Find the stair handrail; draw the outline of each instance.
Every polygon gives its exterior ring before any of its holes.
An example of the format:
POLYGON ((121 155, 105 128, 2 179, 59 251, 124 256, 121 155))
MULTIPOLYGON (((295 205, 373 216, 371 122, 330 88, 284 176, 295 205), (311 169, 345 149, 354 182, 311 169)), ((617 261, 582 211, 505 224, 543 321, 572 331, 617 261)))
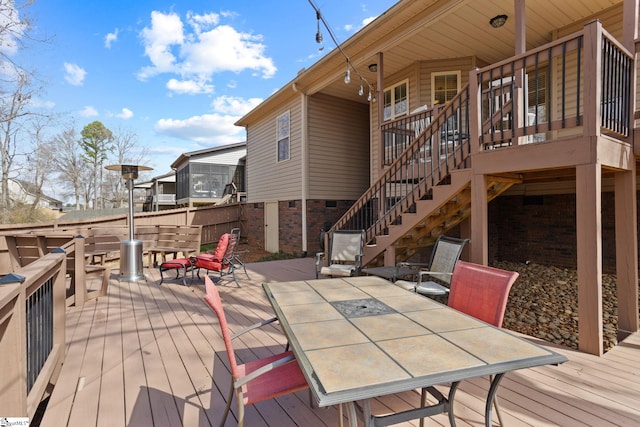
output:
POLYGON ((469 87, 467 83, 455 97, 441 108, 426 127, 413 141, 385 170, 374 183, 329 230, 364 229, 366 242, 371 242, 377 234, 382 233, 388 226, 396 221, 401 214, 412 207, 416 201, 426 196, 436 184, 443 182, 450 175, 451 170, 468 166, 471 150, 469 140, 469 87))

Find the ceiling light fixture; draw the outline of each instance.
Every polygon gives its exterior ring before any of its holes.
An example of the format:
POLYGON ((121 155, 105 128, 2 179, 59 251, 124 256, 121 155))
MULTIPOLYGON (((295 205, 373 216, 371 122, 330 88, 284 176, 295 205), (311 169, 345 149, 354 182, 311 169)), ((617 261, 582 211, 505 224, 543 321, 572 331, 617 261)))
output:
POLYGON ((368 65, 368 69, 372 72, 377 72, 377 63, 373 63, 368 65))
POLYGON ((489 24, 494 28, 499 28, 503 26, 506 22, 508 18, 508 16, 503 14, 502 15, 498 15, 490 19, 489 24))

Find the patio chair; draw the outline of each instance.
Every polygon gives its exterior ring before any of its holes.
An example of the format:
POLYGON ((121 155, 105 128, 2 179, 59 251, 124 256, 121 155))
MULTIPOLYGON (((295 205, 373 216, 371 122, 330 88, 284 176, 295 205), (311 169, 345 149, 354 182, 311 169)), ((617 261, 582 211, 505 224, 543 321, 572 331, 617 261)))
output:
POLYGON ((227 323, 219 292, 207 275, 205 281, 206 295, 204 299, 217 316, 230 365, 232 379, 231 386, 222 420, 219 426, 224 426, 235 393, 238 404, 238 426, 242 427, 244 420, 244 407, 252 404, 309 388, 306 380, 292 352, 288 351, 238 365, 232 344, 232 340, 251 330, 276 321, 276 317, 253 325, 231 335, 227 323))
POLYGON ((326 266, 321 266, 322 260, 325 259, 325 252, 318 252, 315 257, 316 275, 316 280, 320 274, 327 276, 356 276, 360 275, 364 246, 364 231, 336 230, 331 235, 329 239, 329 247, 326 266))
POLYGON ((405 289, 413 291, 426 296, 443 296, 448 294, 453 270, 461 255, 463 249, 469 240, 456 238, 440 235, 437 239, 433 248, 429 264, 419 263, 401 262, 396 265, 398 269, 414 268, 419 269, 417 272, 417 282, 402 280, 397 280, 395 284, 405 289))
POLYGON ((231 275, 233 281, 236 283, 237 287, 241 287, 235 275, 236 266, 236 251, 240 237, 240 228, 233 228, 230 233, 223 234, 220 238, 213 254, 201 254, 196 256, 196 260, 194 266, 197 270, 198 279, 200 276, 200 269, 205 269, 207 276, 210 271, 217 271, 222 279, 226 275, 231 275))
MULTIPOLYGON (((520 273, 462 261, 458 261, 453 271, 447 305, 457 310, 497 327, 502 327, 505 312, 509 293, 512 286, 518 277, 520 273)), ((496 396, 493 400, 500 425, 504 425, 496 396)), ((421 403, 424 407, 426 400, 426 394, 429 388, 423 388, 422 392, 421 403)), ((457 383, 452 386, 454 391, 457 387, 457 383)), ((423 419, 419 425, 423 426, 423 419)))

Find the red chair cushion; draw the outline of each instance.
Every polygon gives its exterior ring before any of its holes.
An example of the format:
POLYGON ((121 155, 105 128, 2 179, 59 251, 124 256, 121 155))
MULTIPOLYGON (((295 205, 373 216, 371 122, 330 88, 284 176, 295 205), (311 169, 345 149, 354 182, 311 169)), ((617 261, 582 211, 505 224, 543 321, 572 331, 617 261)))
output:
POLYGON ((175 259, 163 262, 160 266, 161 269, 165 270, 172 269, 185 268, 191 265, 190 260, 187 258, 177 258, 179 259, 175 259))
POLYGON ((220 259, 215 258, 215 255, 202 254, 197 256, 196 257, 195 267, 202 268, 213 271, 220 271, 223 267, 222 263, 220 259))
POLYGON ((220 238, 218 242, 215 250, 213 254, 213 258, 219 261, 222 261, 226 252, 228 246, 230 235, 229 233, 224 233, 220 238))

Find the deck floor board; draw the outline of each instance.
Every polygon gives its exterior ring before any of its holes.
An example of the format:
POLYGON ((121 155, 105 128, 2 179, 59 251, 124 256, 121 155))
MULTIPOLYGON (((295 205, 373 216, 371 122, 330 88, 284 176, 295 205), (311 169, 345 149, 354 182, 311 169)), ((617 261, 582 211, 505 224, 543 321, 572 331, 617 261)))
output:
MULTIPOLYGON (((89 301, 81 308, 69 307, 67 314, 66 337, 66 359, 41 423, 45 427, 109 426, 136 427, 159 426, 217 426, 220 421, 230 385, 229 365, 216 317, 203 301, 204 289, 202 279, 197 278, 188 286, 183 286, 181 280, 166 280, 161 286, 157 269, 144 270, 147 280, 132 282, 119 281, 116 269, 112 275, 108 296, 89 301)), ((617 426, 640 425, 640 334, 634 334, 602 357, 598 357, 544 343, 568 356, 569 362, 559 366, 546 366, 509 373, 503 378, 498 394, 504 419, 508 426, 617 426)), ((232 333, 274 315, 261 287, 262 282, 311 279, 316 278, 312 258, 248 264, 250 280, 242 272, 237 275, 242 288, 228 281, 218 284, 232 333)), ((339 425, 338 407, 322 408, 310 406, 308 391, 303 391, 246 408, 245 425, 255 427, 322 427, 339 425)), ((239 361, 246 361, 283 351, 286 341, 277 321, 234 340, 239 361)), ((485 395, 489 384, 485 377, 461 383, 455 399, 457 426, 466 427, 483 425, 485 395)), ((409 391, 376 399, 371 404, 375 414, 415 407, 419 401, 419 391, 409 391)), ((426 426, 449 426, 446 413, 426 419, 426 426)), ((236 426, 237 406, 235 401, 225 426, 236 426)), ((402 426, 418 426, 417 421, 398 424, 402 426)), ((437 387, 446 392, 447 385, 437 387)))

